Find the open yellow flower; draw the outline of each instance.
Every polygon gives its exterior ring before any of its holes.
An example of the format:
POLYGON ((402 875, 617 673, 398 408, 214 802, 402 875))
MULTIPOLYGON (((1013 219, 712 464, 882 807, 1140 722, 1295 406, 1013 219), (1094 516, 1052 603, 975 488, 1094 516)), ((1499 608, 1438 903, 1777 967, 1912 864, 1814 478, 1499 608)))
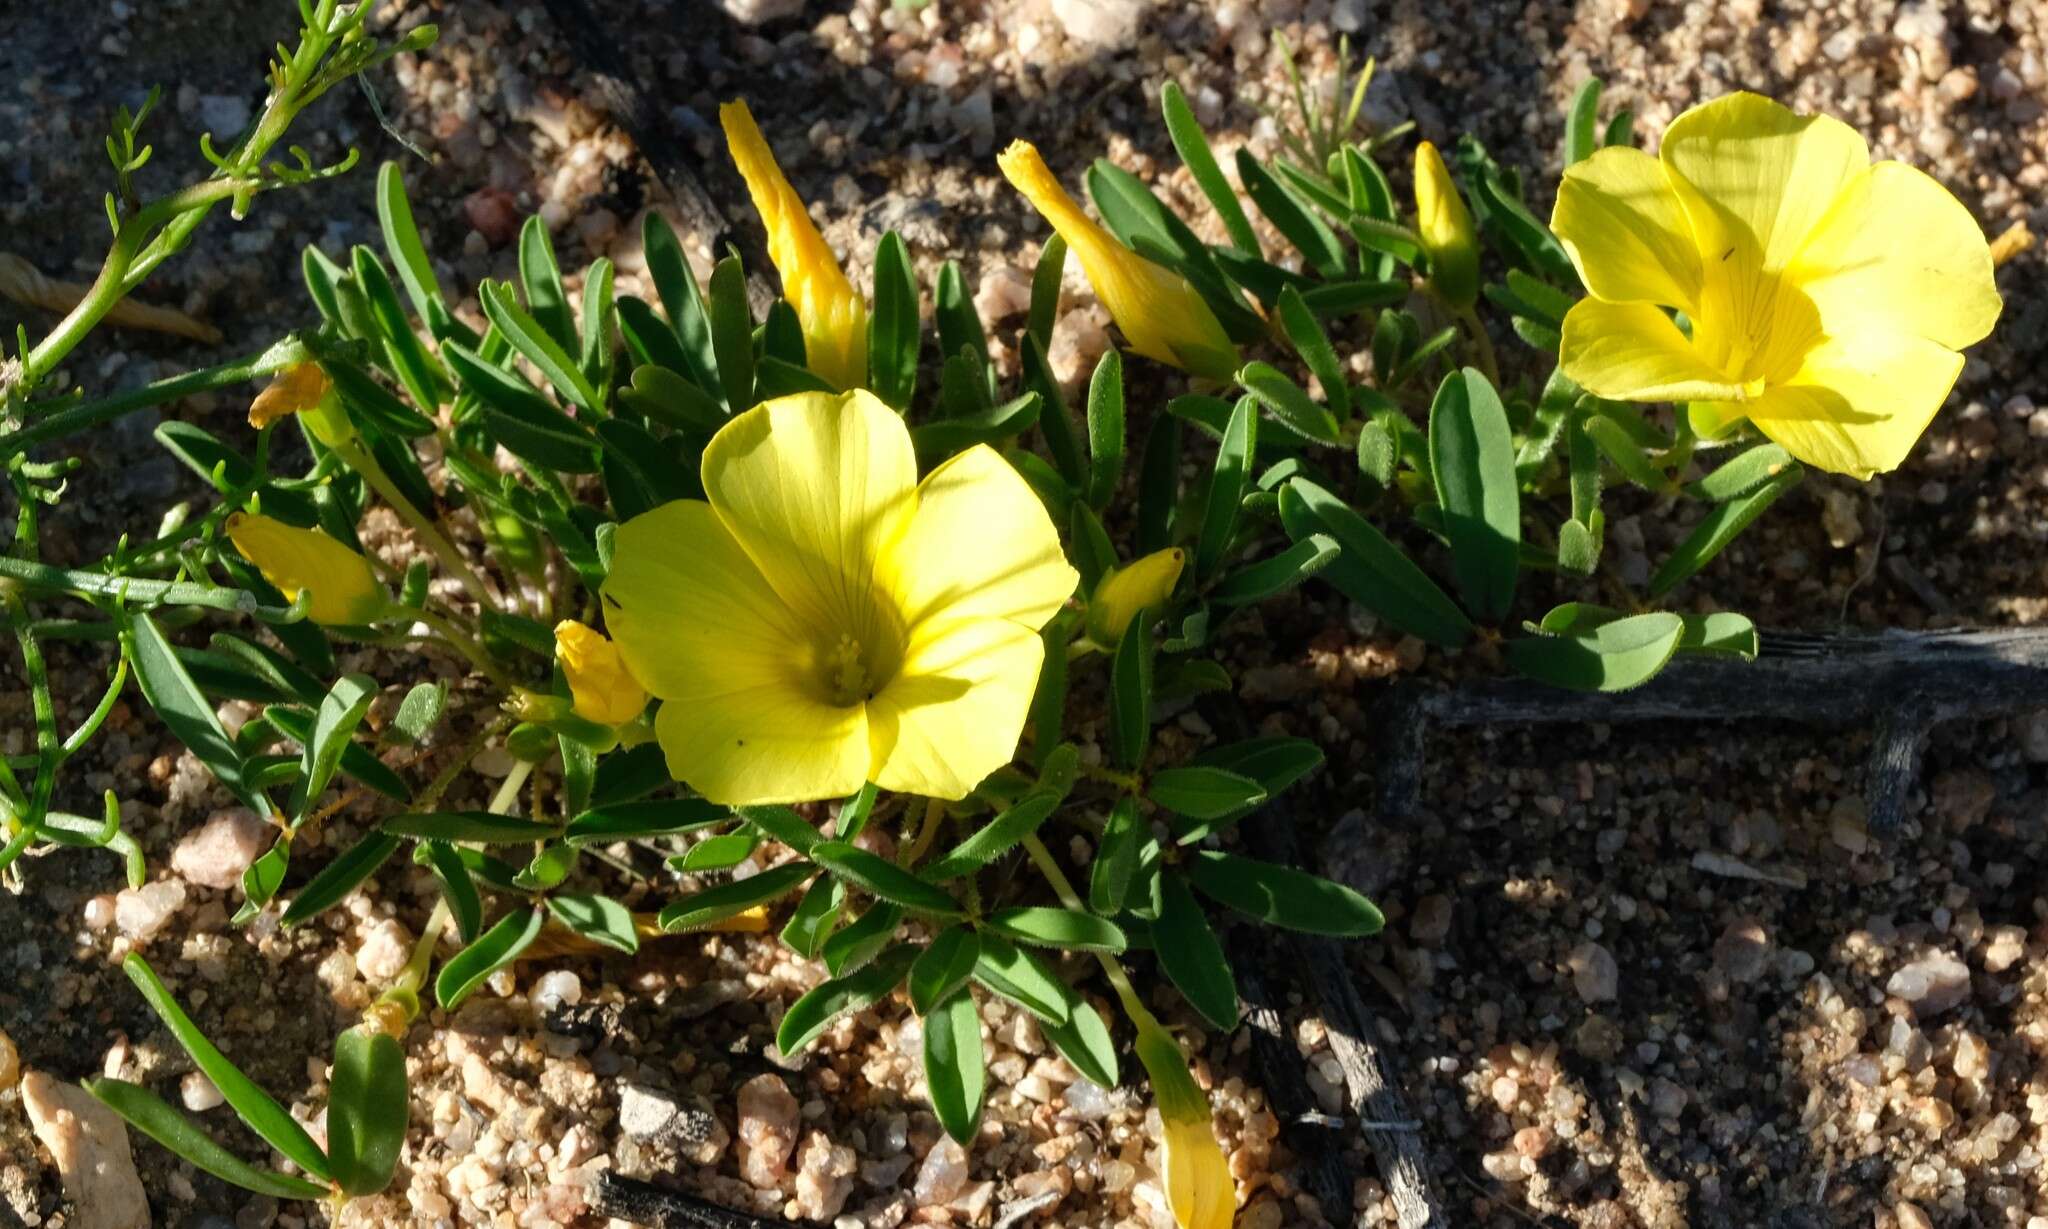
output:
POLYGON ((1137 1020, 1136 1053, 1147 1072, 1162 1124, 1163 1179, 1169 1206, 1180 1229, 1231 1229, 1236 1204, 1235 1189, 1226 1158, 1214 1134, 1211 1108, 1173 1037, 1148 1015, 1137 1020))
POLYGON ((1430 264, 1430 283, 1452 307, 1471 307, 1479 294, 1479 251, 1473 220, 1437 148, 1430 141, 1419 142, 1414 159, 1414 185, 1418 233, 1430 264))
POLYGON ((784 296, 794 308, 804 336, 808 369, 846 390, 867 383, 868 307, 842 270, 832 250, 814 225, 803 202, 781 171, 744 101, 735 100, 720 106, 720 118, 731 153, 767 231, 770 256, 782 280, 784 296))
POLYGON ((236 547, 288 601, 296 601, 301 591, 310 591, 307 617, 322 625, 362 625, 378 620, 391 605, 388 594, 363 556, 318 530, 298 528, 260 514, 236 512, 229 517, 224 528, 236 547))
POLYGON ((1079 259, 1092 287, 1136 353, 1201 376, 1231 380, 1241 362, 1237 350, 1211 309, 1184 277, 1135 253, 1085 213, 1061 185, 1031 143, 1017 139, 997 158, 1007 179, 1056 230, 1079 259))
POLYGON ((669 502, 620 526, 603 598, 607 623, 632 674, 661 702, 655 729, 673 775, 713 801, 735 806, 844 797, 871 780, 886 789, 957 800, 1013 756, 1042 661, 1040 629, 1072 594, 1077 581, 1043 505, 1022 477, 986 445, 959 453, 918 482, 910 435, 901 417, 865 390, 842 394, 805 393, 769 400, 722 426, 704 451, 701 476, 708 499, 669 502))
POLYGON ((562 620, 555 626, 556 656, 571 690, 574 712, 586 720, 613 727, 634 720, 644 710, 650 696, 628 671, 616 643, 594 629, 574 620, 562 620))
POLYGON ((1606 147, 1565 172, 1552 223, 1592 296, 1573 307, 1564 322, 1561 361, 1564 373, 1598 396, 1629 400, 1689 402, 1694 427, 1711 436, 1746 418, 1802 462, 1863 478, 1899 465, 1947 396, 1963 365, 1960 350, 1987 335, 2000 310, 1987 242, 1965 207, 1929 176, 1895 160, 1871 164, 1862 136, 1830 116, 1802 116, 1760 95, 1738 93, 1692 108, 1671 123, 1657 158, 1627 147, 1606 147), (1689 338, 1663 310, 1677 308, 1691 322, 1689 338))

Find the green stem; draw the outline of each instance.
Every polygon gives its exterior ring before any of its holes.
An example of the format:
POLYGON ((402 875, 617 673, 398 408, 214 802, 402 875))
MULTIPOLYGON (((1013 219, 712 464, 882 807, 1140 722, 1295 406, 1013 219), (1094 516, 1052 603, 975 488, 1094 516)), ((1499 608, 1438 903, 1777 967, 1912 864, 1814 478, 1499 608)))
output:
POLYGON ((390 479, 373 457, 352 438, 328 445, 344 462, 357 471, 416 533, 447 572, 457 578, 483 611, 497 608, 494 596, 452 543, 448 540, 435 523, 421 512, 390 479))
POLYGON ((937 799, 927 799, 926 808, 917 833, 911 845, 906 848, 899 860, 899 865, 906 869, 912 869, 928 850, 939 828, 939 820, 943 812, 943 804, 937 799))
MULTIPOLYGON (((1087 907, 1039 837, 1032 833, 1024 838, 1022 844, 1034 864, 1048 881, 1065 907, 1076 912, 1088 912, 1087 907)), ((1114 957, 1105 952, 1096 952, 1096 957, 1106 976, 1116 991, 1125 1013, 1139 1029, 1159 1027, 1158 1021, 1143 1004, 1125 971, 1114 957)))
POLYGON ((394 608, 400 617, 411 617, 426 625, 501 689, 509 694, 516 685, 478 641, 444 616, 424 609, 394 608))
POLYGON ((1456 315, 1473 341, 1480 367, 1490 383, 1498 390, 1500 380, 1495 351, 1489 334, 1471 306, 1467 306, 1457 310, 1456 315))

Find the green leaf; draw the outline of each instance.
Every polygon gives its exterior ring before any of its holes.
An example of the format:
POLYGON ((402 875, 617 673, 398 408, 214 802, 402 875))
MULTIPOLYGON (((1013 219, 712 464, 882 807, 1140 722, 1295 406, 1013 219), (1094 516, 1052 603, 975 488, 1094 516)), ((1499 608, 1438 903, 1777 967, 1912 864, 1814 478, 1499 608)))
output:
POLYGON ((1245 260, 1239 253, 1212 250, 1136 176, 1099 157, 1085 173, 1087 190, 1108 229, 1141 256, 1182 274, 1215 315, 1227 333, 1235 340, 1249 340, 1261 334, 1263 325, 1225 275, 1222 256, 1245 260))
POLYGON ((1635 117, 1632 108, 1622 108, 1611 118, 1604 131, 1601 146, 1628 146, 1634 144, 1633 126, 1635 117))
POLYGON ((289 812, 295 825, 325 790, 339 766, 341 758, 378 691, 375 681, 361 674, 349 674, 337 680, 320 705, 309 742, 304 747, 302 776, 292 795, 289 812))
POLYGON ((1026 333, 1042 349, 1050 345, 1052 331, 1056 322, 1065 263, 1068 248, 1064 239, 1055 231, 1044 243, 1034 269, 1027 321, 1026 333))
POLYGON ((1470 367, 1448 374, 1435 396, 1429 418, 1429 444, 1434 479, 1460 589, 1466 604, 1481 619, 1496 623, 1505 618, 1512 603, 1518 572, 1521 537, 1519 492, 1512 432, 1501 400, 1483 375, 1470 367))
POLYGON ((995 934, 984 932, 980 937, 980 952, 974 969, 973 980, 985 988, 1023 1007, 1044 1022, 1064 1025, 1071 1017, 1070 991, 1037 955, 995 934))
POLYGON ((1021 906, 994 910, 982 920, 983 928, 1019 942, 1062 949, 1122 953, 1128 944, 1123 932, 1111 922, 1088 913, 1053 907, 1021 906))
POLYGON ((370 832, 333 860, 298 893, 282 915, 282 925, 289 928, 305 921, 338 903, 379 868, 402 843, 397 836, 381 832, 370 832))
POLYGON ((1651 597, 1662 597, 1714 558, 1764 511, 1803 477, 1803 469, 1796 465, 1781 472, 1751 492, 1715 506, 1661 565, 1651 579, 1649 590, 1651 597))
POLYGON ((568 342, 557 340, 549 329, 517 306, 509 293, 486 281, 479 286, 480 299, 487 318, 515 349, 538 369, 562 398, 585 412, 595 415, 603 412, 602 400, 568 352, 567 346, 575 344, 572 328, 568 342))
POLYGON ((957 262, 949 260, 940 269, 934 292, 935 316, 941 355, 948 360, 965 354, 981 383, 984 394, 993 391, 992 375, 987 368, 988 344, 984 328, 965 284, 964 276, 957 262))
POLYGON ((838 1015, 868 1007, 892 991, 909 970, 919 951, 912 944, 898 944, 879 955, 873 962, 849 974, 830 979, 811 989, 790 1006, 778 1027, 776 1037, 777 1049, 785 1056, 794 1056, 809 1046, 838 1015))
POLYGON ((533 214, 522 225, 518 245, 518 260, 521 282, 531 318, 562 352, 567 352, 577 345, 576 329, 549 232, 541 217, 533 214))
POLYGON ((844 885, 839 880, 826 876, 813 881, 800 899, 780 934, 783 943, 805 959, 816 959, 823 945, 832 934, 844 905, 846 896, 844 885))
POLYGON ((1165 870, 1159 876, 1161 894, 1159 919, 1152 929, 1155 947, 1162 970, 1201 1015, 1225 1033, 1235 1030, 1239 1019, 1238 997, 1232 971, 1221 945, 1179 871, 1165 870))
MULTIPOLYGON (((376 757, 368 747, 353 741, 343 745, 339 760, 339 769, 342 774, 395 800, 406 801, 412 793, 400 776, 376 757)), ((313 741, 315 720, 313 713, 301 708, 272 705, 264 711, 265 720, 286 736, 304 747, 313 741)))
POLYGON ((1290 286, 1281 291, 1278 301, 1278 316, 1283 329, 1302 361, 1317 378, 1324 396, 1335 416, 1341 421, 1349 416, 1351 409, 1348 384, 1334 347, 1300 291, 1290 286))
POLYGON ((932 1108, 949 1136, 963 1146, 974 1141, 982 1113, 985 1087, 985 1075, 980 1019, 971 990, 961 987, 937 1010, 925 1015, 922 1046, 923 1062, 932 1108))
POLYGON ((1089 482, 1088 463, 1083 457, 1063 394, 1046 358, 1045 344, 1028 333, 1020 344, 1020 361, 1025 387, 1040 394, 1041 404, 1038 425, 1047 449, 1060 475, 1071 488, 1084 489, 1089 482))
POLYGON ((679 470, 665 451, 660 440, 646 428, 621 417, 600 421, 594 429, 603 450, 599 465, 615 515, 622 522, 669 501, 694 497, 701 493, 688 474, 679 470))
POLYGON ((1081 578, 1083 592, 1092 593, 1095 587, 1117 564, 1115 549, 1100 519, 1088 505, 1078 500, 1071 505, 1070 553, 1081 578))
POLYGON ((442 1008, 452 1012, 494 973, 512 962, 540 935, 547 913, 540 907, 522 907, 507 914, 472 943, 442 965, 435 982, 435 998, 442 1008))
POLYGON ((1155 617, 1155 611, 1146 608, 1133 617, 1117 647, 1111 670, 1111 718, 1112 752, 1117 763, 1125 768, 1136 769, 1142 767, 1149 743, 1151 724, 1153 650, 1151 625, 1155 617))
POLYGON ((386 818, 379 827, 387 833, 416 839, 470 842, 482 844, 511 844, 541 842, 564 835, 560 827, 487 811, 405 813, 386 818))
POLYGON ((709 287, 709 331, 712 351, 716 357, 716 371, 732 413, 736 414, 755 405, 755 363, 752 339, 753 323, 747 297, 744 272, 737 256, 729 256, 715 264, 709 287))
MULTIPOLYGON (((691 267, 674 232, 658 211, 648 210, 643 221, 643 241, 649 272, 687 364, 675 370, 685 371, 699 388, 723 395, 708 311, 691 267)), ((728 413, 748 407, 727 405, 728 413)))
POLYGON ((359 245, 352 250, 353 281, 360 291, 376 336, 390 365, 416 406, 430 413, 443 403, 443 388, 438 366, 427 354, 401 304, 380 260, 370 248, 359 245))
POLYGON ((1754 624, 1748 617, 1734 612, 1716 612, 1703 615, 1685 615, 1685 628, 1677 651, 1734 656, 1746 661, 1754 660, 1760 649, 1759 637, 1754 624))
POLYGON ((571 844, 650 839, 692 832, 730 819, 733 813, 730 809, 700 798, 686 798, 608 803, 595 806, 571 819, 563 834, 571 844))
POLYGON ((457 924, 458 932, 465 943, 474 941, 482 929, 483 909, 480 896, 467 866, 454 847, 445 841, 425 841, 416 846, 415 862, 426 861, 441 884, 443 896, 457 924))
POLYGON ((1341 553, 1323 569, 1322 577, 1350 599, 1372 610, 1397 628, 1444 648, 1460 648, 1472 632, 1472 623, 1432 580, 1361 516, 1328 491, 1304 478, 1295 478, 1280 489, 1280 515, 1290 537, 1299 542, 1320 531, 1337 540, 1341 553))
POLYGON ((737 813, 764 834, 808 857, 821 839, 817 830, 789 808, 780 806, 739 807, 737 813))
POLYGON ((385 245, 417 314, 426 321, 437 338, 446 334, 448 315, 432 265, 418 232, 406 193, 400 167, 396 162, 387 161, 380 166, 377 182, 377 210, 385 245))
POLYGON ((893 230, 884 235, 874 252, 873 309, 869 324, 868 352, 871 388, 881 400, 900 411, 909 408, 915 387, 921 338, 921 318, 918 289, 907 248, 901 236, 893 230))
POLYGON ((1061 800, 1058 794, 1048 791, 1034 791, 999 813, 957 846, 919 872, 920 877, 934 883, 972 873, 1003 855, 1036 830, 1053 812, 1061 800))
POLYGON ((1245 365, 1238 374, 1238 380, 1274 417, 1282 425, 1304 439, 1322 444, 1336 444, 1340 436, 1339 424, 1329 410, 1318 404, 1296 382, 1269 364, 1256 360, 1245 365))
POLYGON ((1087 420, 1090 462, 1089 479, 1086 494, 1089 505, 1098 510, 1105 508, 1115 493, 1123 474, 1126 432, 1122 364, 1119 352, 1113 347, 1104 351, 1091 379, 1087 405, 1087 420))
POLYGON ((1335 539, 1323 533, 1310 533, 1279 554, 1245 567, 1223 577, 1208 595, 1210 601, 1219 605, 1245 605, 1260 602, 1297 586, 1320 571, 1338 556, 1339 548, 1335 539))
POLYGON ((360 1027, 344 1031, 336 1040, 327 1117, 329 1152, 336 1182, 347 1195, 364 1196, 379 1193, 390 1184, 406 1136, 410 1106, 404 1049, 396 1038, 382 1032, 366 1032, 360 1027))
POLYGON ((1100 1015, 1092 1005, 1063 983, 1058 987, 1066 996, 1067 1019, 1058 1023, 1040 1019, 1040 1030, 1057 1051, 1084 1077, 1105 1089, 1117 1087, 1118 1081, 1118 1064, 1114 1042, 1100 1015))
POLYGON ((1684 622, 1676 613, 1654 612, 1606 622, 1581 634, 1569 636, 1542 635, 1511 640, 1504 645, 1505 660, 1516 671, 1538 681, 1573 690, 1620 691, 1642 684, 1661 670, 1676 649, 1684 630, 1684 622))
POLYGON ((832 873, 881 898, 913 911, 941 917, 964 917, 964 911, 951 895, 880 857, 843 841, 820 841, 810 849, 808 855, 812 860, 832 873))
POLYGON ((1146 795, 1152 802, 1174 813, 1198 820, 1212 820, 1264 802, 1268 796, 1259 782, 1225 769, 1202 766, 1187 766, 1161 770, 1150 778, 1146 795))
POLYGON ((979 959, 980 943, 976 932, 964 926, 956 926, 940 931, 917 958, 909 973, 908 988, 913 1009, 921 1016, 929 1014, 934 1006, 945 1000, 969 980, 979 959))
POLYGON ((202 762, 231 794, 262 817, 273 813, 268 800, 244 778, 244 764, 218 720, 214 708, 195 683, 150 615, 138 611, 116 610, 115 617, 124 654, 133 668, 142 694, 175 737, 202 762))
POLYGON ((1213 850, 1199 850, 1183 867, 1194 886, 1215 901, 1268 924, 1308 933, 1345 938, 1373 935, 1384 927, 1384 916, 1368 899, 1348 887, 1298 870, 1213 850))
POLYGON ((478 396, 481 427, 490 437, 517 456, 543 468, 570 473, 588 473, 597 470, 597 442, 585 427, 562 412, 521 378, 496 367, 471 350, 452 341, 441 347, 465 388, 478 396))
POLYGON ((409 745, 417 745, 438 722, 445 708, 447 689, 444 683, 423 683, 415 684, 401 702, 392 720, 391 733, 400 741, 409 745))
POLYGON ((1174 523, 1179 497, 1181 459, 1181 420, 1169 414, 1155 415, 1147 433, 1140 466, 1134 554, 1140 556, 1167 548, 1175 538, 1174 523))
POLYGON ((1126 796, 1117 800, 1105 822, 1104 830, 1091 867, 1089 903, 1093 910, 1107 917, 1122 912, 1137 867, 1144 838, 1148 835, 1141 820, 1136 799, 1126 796))
MULTIPOLYGON (((644 365, 635 369, 630 387, 621 392, 620 399, 627 408, 640 413, 652 421, 676 430, 714 432, 726 421, 725 410, 716 398, 666 366, 644 365)), ((628 299, 622 306, 633 303, 628 299)))
POLYGON ((772 868, 745 879, 716 886, 673 901, 659 915, 660 927, 666 932, 686 931, 706 927, 773 900, 793 890, 816 872, 816 868, 805 862, 795 862, 772 868))
MULTIPOLYGON (((825 940, 821 947, 821 953, 829 973, 837 976, 866 965, 893 940, 905 913, 898 905, 879 901, 848 925, 825 940)), ((826 876, 833 883, 841 882, 826 876)))
POLYGON ((680 873, 693 874, 726 870, 747 859, 761 843, 762 837, 757 830, 746 828, 738 832, 708 837, 691 846, 682 856, 668 859, 669 866, 680 873))
POLYGON ((1570 106, 1566 123, 1562 165, 1567 169, 1591 156, 1599 146, 1597 124, 1602 82, 1598 77, 1589 77, 1578 89, 1570 106))
POLYGON ((117 1079, 94 1077, 83 1082, 88 1092, 119 1114, 127 1123, 200 1170, 231 1185, 276 1199, 319 1200, 327 1197, 328 1187, 297 1177, 251 1166, 216 1143, 197 1123, 143 1087, 117 1079))
POLYGON ((1255 231, 1217 161, 1207 139, 1178 84, 1169 79, 1161 88, 1161 106, 1170 138, 1191 176, 1215 209, 1235 248, 1246 256, 1260 257, 1262 253, 1255 231))
POLYGON ((604 392, 609 390, 613 371, 614 337, 617 327, 617 314, 615 304, 615 268, 611 260, 600 256, 586 271, 582 293, 582 329, 578 359, 579 369, 594 389, 604 392))
POLYGON ((978 444, 998 445, 1030 428, 1038 419, 1041 407, 1039 394, 1034 391, 1005 402, 955 416, 924 422, 913 428, 911 433, 915 451, 920 458, 943 459, 978 444))
POLYGON ((1347 316, 1366 309, 1385 307, 1404 301, 1412 292, 1410 284, 1403 281, 1368 279, 1356 279, 1299 289, 1301 300, 1314 316, 1327 319, 1347 316))
POLYGON ((305 1171, 324 1180, 335 1177, 324 1154, 301 1125, 284 1108, 221 1053, 189 1018, 140 954, 130 953, 121 968, 194 1062, 246 1125, 305 1171))
POLYGON ((1711 472, 1686 487, 1688 493, 1712 502, 1721 503, 1749 494, 1786 472, 1798 468, 1798 464, 1781 445, 1765 442, 1746 449, 1711 472))
MULTIPOLYGON (((1602 543, 1597 532, 1586 523, 1575 520, 1568 520, 1559 526, 1557 556, 1559 570, 1569 575, 1584 577, 1591 576, 1597 566, 1602 543)), ((1595 521, 1603 520, 1602 514, 1596 509, 1593 514, 1595 521)))
POLYGON ((1294 191, 1279 181, 1243 147, 1236 154, 1239 179, 1257 207, 1302 255, 1308 264, 1324 279, 1334 280, 1343 277, 1347 270, 1347 254, 1342 244, 1326 223, 1305 205, 1294 191))
POLYGON ((1240 510, 1248 484, 1250 468, 1256 458, 1258 439, 1257 397, 1245 395, 1236 403, 1220 444, 1206 498, 1203 518, 1194 555, 1194 570, 1197 581, 1206 581, 1220 569, 1238 524, 1240 510))
POLYGON ((601 894, 558 894, 546 897, 546 905, 555 919, 579 935, 629 954, 638 951, 639 937, 631 912, 617 900, 601 894))
POLYGON ((416 438, 431 434, 436 430, 436 422, 388 391, 367 372, 352 362, 337 355, 321 359, 322 368, 330 377, 352 420, 403 437, 416 438))

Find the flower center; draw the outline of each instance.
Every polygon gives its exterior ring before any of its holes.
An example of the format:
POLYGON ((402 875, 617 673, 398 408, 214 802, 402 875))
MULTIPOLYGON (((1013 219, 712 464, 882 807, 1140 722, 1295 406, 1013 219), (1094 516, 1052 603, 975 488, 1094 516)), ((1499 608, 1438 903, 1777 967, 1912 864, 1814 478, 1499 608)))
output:
POLYGON ((834 647, 825 654, 823 663, 825 688, 832 704, 845 707, 863 703, 872 696, 862 645, 849 634, 842 634, 834 647))

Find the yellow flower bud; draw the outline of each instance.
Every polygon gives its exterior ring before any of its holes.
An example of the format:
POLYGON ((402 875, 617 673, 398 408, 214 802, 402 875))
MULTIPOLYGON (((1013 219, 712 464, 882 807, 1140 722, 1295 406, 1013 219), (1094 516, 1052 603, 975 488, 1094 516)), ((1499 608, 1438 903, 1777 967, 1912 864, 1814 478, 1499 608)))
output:
POLYGON ((302 414, 315 437, 330 446, 350 434, 350 425, 338 394, 328 376, 316 362, 308 361, 290 365, 278 373, 271 382, 251 403, 248 418, 250 426, 259 430, 294 414, 302 414))
POLYGON ((1185 551, 1179 548, 1168 548, 1152 553, 1108 574, 1099 581, 1089 605, 1087 625, 1089 637, 1102 646, 1109 647, 1118 644, 1133 618, 1143 609, 1161 604, 1172 592, 1184 568, 1185 551))
POLYGON ((1210 378, 1230 380, 1241 363, 1237 349, 1211 309, 1184 277, 1137 254, 1083 212, 1028 141, 1016 140, 997 158, 1004 175, 1062 237, 1080 261, 1092 287, 1133 350, 1155 360, 1210 378))
POLYGON ((371 623, 383 615, 392 603, 365 558, 320 531, 294 527, 264 515, 237 512, 229 517, 225 530, 237 549, 291 602, 303 591, 310 593, 308 617, 318 624, 355 626, 371 623))
POLYGON ((1162 1123, 1163 1174, 1168 1204, 1180 1229, 1230 1229, 1235 1211, 1235 1188, 1225 1156, 1213 1132, 1211 1108, 1174 1039, 1154 1021, 1140 1018, 1135 1050, 1147 1072, 1162 1123))
POLYGON ((1430 282, 1440 296, 1454 307, 1469 307, 1477 300, 1479 289, 1479 251, 1472 218, 1435 145, 1425 140, 1415 149, 1414 180, 1418 232, 1430 266, 1430 282))
POLYGON ((745 103, 737 100, 720 106, 720 118, 731 154, 767 231, 769 254, 781 278, 784 295, 796 313, 805 340, 807 367, 842 390, 860 387, 867 382, 868 309, 809 216, 804 203, 782 173, 745 103))
POLYGON ((626 723, 638 717, 648 704, 649 694, 628 671, 616 644, 599 632, 575 620, 563 620, 555 626, 557 656, 574 698, 574 712, 583 719, 609 726, 626 723))

